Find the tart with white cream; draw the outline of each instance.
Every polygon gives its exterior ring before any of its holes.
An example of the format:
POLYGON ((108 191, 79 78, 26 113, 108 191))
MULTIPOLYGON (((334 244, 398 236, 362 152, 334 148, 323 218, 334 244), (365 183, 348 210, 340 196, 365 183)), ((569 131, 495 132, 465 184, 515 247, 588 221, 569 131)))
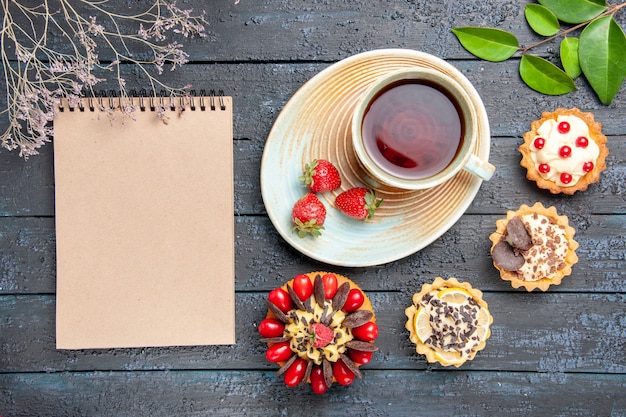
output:
POLYGON ((579 245, 574 239, 575 230, 569 224, 566 216, 558 215, 554 207, 545 208, 541 203, 537 202, 531 207, 523 205, 516 211, 508 211, 505 219, 496 220, 497 230, 490 235, 493 264, 500 271, 500 275, 503 280, 510 281, 514 288, 524 287, 529 292, 538 288, 545 291, 552 285, 561 284, 562 278, 571 274, 572 266, 577 263, 578 258, 575 252, 579 245))
POLYGON ((486 346, 486 341, 491 335, 490 327, 493 321, 486 302, 482 298, 482 292, 476 289, 466 282, 460 282, 455 278, 444 279, 438 276, 431 284, 424 284, 420 292, 413 295, 412 299, 413 303, 404 311, 407 317, 406 328, 409 332, 411 341, 415 344, 417 353, 425 355, 428 362, 438 362, 442 365, 459 367, 468 360, 474 359, 475 355, 486 346))
POLYGON ((544 112, 541 119, 532 122, 530 130, 524 134, 524 143, 518 148, 522 155, 521 165, 527 169, 527 178, 537 183, 538 187, 549 190, 553 194, 563 193, 572 195, 577 191, 586 190, 590 184, 598 181, 601 173, 606 167, 605 160, 609 152, 606 145, 607 139, 601 132, 602 125, 594 120, 593 113, 583 112, 576 108, 568 109, 560 108, 552 112, 544 112))

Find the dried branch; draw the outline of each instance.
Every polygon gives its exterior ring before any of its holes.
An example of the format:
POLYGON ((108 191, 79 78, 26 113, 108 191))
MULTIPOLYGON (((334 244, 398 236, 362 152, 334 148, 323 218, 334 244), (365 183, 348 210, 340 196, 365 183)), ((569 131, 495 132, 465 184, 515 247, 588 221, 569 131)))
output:
MULTIPOLYGON (((95 95, 96 85, 106 80, 105 76, 110 73, 116 81, 120 97, 127 98, 129 94, 121 70, 121 64, 134 64, 145 74, 152 92, 162 90, 168 95, 183 95, 188 87, 176 88, 162 83, 150 72, 151 67, 160 75, 168 64, 173 70, 188 62, 188 56, 183 50, 183 45, 176 41, 168 41, 168 37, 204 37, 205 14, 193 15, 193 11, 180 9, 175 1, 157 0, 144 12, 126 15, 113 12, 107 5, 110 0, 44 0, 42 5, 29 6, 26 0, 0 0, 0 5, 4 15, 0 32, 1 57, 7 96, 7 109, 0 112, 9 127, 0 136, 1 146, 10 150, 19 149, 20 155, 25 158, 38 153, 37 149, 51 139, 53 132, 51 123, 55 106, 63 96, 76 103, 83 93, 95 95), (49 33, 57 34, 56 45, 63 45, 62 51, 49 46, 49 33), (112 58, 110 62, 101 62, 99 52, 106 49, 112 58), (134 32, 123 31, 130 26, 134 32), (94 15, 100 16, 101 22, 94 15), (14 50, 11 57, 10 48, 14 50)), ((122 113, 133 113, 134 106, 121 106, 122 113)))

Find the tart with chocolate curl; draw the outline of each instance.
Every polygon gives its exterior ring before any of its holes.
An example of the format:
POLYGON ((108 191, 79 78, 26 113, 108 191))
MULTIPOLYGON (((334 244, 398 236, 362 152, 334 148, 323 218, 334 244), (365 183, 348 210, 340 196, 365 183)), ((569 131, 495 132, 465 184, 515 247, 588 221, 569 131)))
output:
POLYGON ((410 339, 416 346, 416 352, 425 355, 428 362, 438 362, 442 365, 459 367, 467 361, 474 359, 476 353, 486 347, 486 341, 490 336, 490 326, 493 321, 486 302, 482 298, 482 292, 476 289, 466 282, 460 282, 455 278, 444 279, 438 276, 431 284, 424 284, 420 292, 413 295, 412 299, 413 304, 406 309, 405 313, 408 319, 405 326, 410 335, 410 339))
POLYGON ((606 169, 605 160, 609 152, 606 144, 608 139, 601 132, 602 125, 594 120, 594 114, 587 112, 582 112, 577 108, 568 109, 560 108, 552 112, 544 112, 541 119, 532 122, 530 131, 524 133, 524 143, 518 148, 522 155, 521 165, 527 169, 527 178, 535 182, 539 188, 547 189, 554 194, 562 193, 571 195, 578 191, 586 190, 590 184, 599 181, 601 171, 606 169))
POLYGON ((300 274, 280 287, 276 288, 269 293, 267 302, 268 310, 266 317, 259 325, 259 332, 267 344, 266 359, 279 365, 277 376, 283 376, 284 383, 291 387, 302 384, 310 384, 315 393, 322 394, 335 382, 343 385, 349 385, 356 379, 362 376, 359 368, 370 361, 374 351, 378 350, 374 342, 378 335, 378 329, 371 303, 366 295, 354 282, 342 275, 326 272, 313 272, 305 274, 300 274))
POLYGON ((497 230, 490 235, 493 264, 499 270, 501 278, 506 281, 510 281, 514 288, 524 287, 529 292, 538 289, 545 291, 552 285, 559 285, 564 277, 570 275, 572 271, 572 266, 578 262, 578 257, 575 252, 579 245, 574 239, 575 230, 568 223, 568 218, 557 213, 555 207, 546 208, 538 202, 531 207, 523 205, 516 211, 508 211, 505 219, 496 220, 497 230))

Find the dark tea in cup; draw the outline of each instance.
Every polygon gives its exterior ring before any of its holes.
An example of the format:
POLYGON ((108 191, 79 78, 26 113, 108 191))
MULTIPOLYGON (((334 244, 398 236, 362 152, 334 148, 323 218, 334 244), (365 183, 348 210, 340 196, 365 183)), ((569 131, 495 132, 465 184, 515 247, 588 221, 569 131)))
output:
POLYGON ((396 70, 381 76, 368 87, 357 103, 351 125, 352 143, 358 160, 370 177, 367 182, 374 187, 384 184, 404 189, 415 190, 432 188, 449 180, 461 170, 467 171, 484 180, 490 179, 495 169, 493 165, 474 154, 479 135, 488 134, 488 124, 478 117, 477 108, 483 108, 482 101, 467 79, 451 65, 435 57, 431 57, 429 61, 433 68, 411 67, 396 70))
POLYGON ((363 142, 372 159, 383 169, 396 176, 409 179, 418 179, 430 177, 444 170, 457 155, 464 133, 464 125, 458 104, 450 94, 441 86, 431 82, 419 80, 397 81, 381 91, 373 98, 363 116, 362 131, 363 142))

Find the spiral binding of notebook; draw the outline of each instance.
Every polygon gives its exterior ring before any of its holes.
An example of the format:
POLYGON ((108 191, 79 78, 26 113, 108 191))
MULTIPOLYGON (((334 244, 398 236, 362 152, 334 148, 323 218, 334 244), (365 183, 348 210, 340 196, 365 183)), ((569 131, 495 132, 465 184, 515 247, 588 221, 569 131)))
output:
POLYGON ((172 111, 179 110, 186 110, 188 107, 192 112, 197 110, 204 111, 208 110, 215 111, 219 108, 222 111, 226 110, 223 90, 209 90, 208 95, 203 88, 198 96, 195 90, 191 90, 188 95, 180 96, 166 96, 165 91, 160 91, 158 95, 153 91, 148 92, 144 89, 141 89, 138 94, 136 90, 131 90, 128 97, 119 97, 117 92, 113 90, 106 91, 102 90, 95 95, 91 95, 85 94, 83 98, 74 103, 69 103, 65 106, 62 100, 58 107, 59 111, 63 112, 67 106, 70 111, 78 110, 83 112, 87 109, 93 112, 97 108, 95 107, 113 109, 118 108, 121 104, 121 100, 126 100, 131 105, 137 105, 141 111, 157 111, 161 109, 168 109, 172 111))

